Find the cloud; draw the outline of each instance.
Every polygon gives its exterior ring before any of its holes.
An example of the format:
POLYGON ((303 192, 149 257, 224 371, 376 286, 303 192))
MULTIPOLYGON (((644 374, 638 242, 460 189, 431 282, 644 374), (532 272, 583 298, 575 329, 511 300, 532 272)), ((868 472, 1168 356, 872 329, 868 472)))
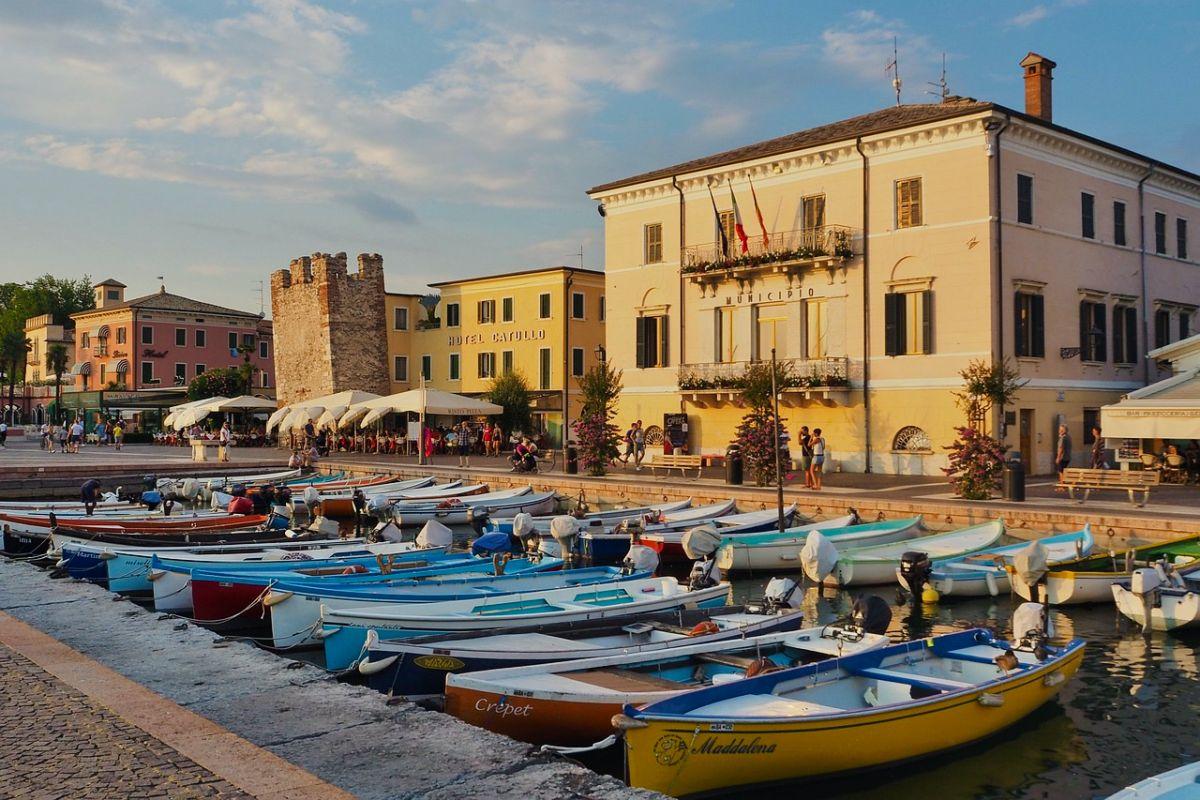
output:
POLYGON ((1044 19, 1050 14, 1049 9, 1044 5, 1039 4, 1023 12, 1016 15, 1009 20, 1008 25, 1016 27, 1026 27, 1044 19))
POLYGON ((884 74, 886 65, 892 61, 894 42, 900 42, 902 78, 906 59, 912 58, 920 62, 928 59, 932 51, 928 38, 923 35, 911 33, 903 22, 883 19, 878 13, 860 11, 851 14, 849 23, 839 27, 828 27, 821 34, 824 56, 831 63, 860 79, 879 81, 884 74))
POLYGON ((408 225, 413 225, 417 223, 417 216, 412 210, 393 199, 385 197, 369 191, 362 191, 341 196, 344 202, 372 221, 408 225))

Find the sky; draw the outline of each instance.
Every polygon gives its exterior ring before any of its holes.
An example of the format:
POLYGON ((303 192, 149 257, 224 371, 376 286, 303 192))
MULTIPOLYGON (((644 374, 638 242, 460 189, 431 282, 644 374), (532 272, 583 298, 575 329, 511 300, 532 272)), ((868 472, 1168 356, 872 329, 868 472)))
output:
POLYGON ((0 281, 45 274, 120 279, 134 296, 157 290, 160 275, 171 292, 258 311, 262 280, 269 314, 269 273, 313 251, 380 252, 392 291, 422 291, 427 282, 557 264, 603 268, 603 222, 584 191, 598 183, 881 108, 895 101, 885 68, 897 39, 904 102, 929 102, 945 54, 950 92, 1023 108, 1020 60, 1031 49, 1055 60, 1055 122, 1200 172, 1200 89, 1193 77, 1200 62, 1200 3, 1165 0, 1059 0, 841 3, 793 1, 517 0, 0 0, 0 231, 7 254, 0 262, 0 281))

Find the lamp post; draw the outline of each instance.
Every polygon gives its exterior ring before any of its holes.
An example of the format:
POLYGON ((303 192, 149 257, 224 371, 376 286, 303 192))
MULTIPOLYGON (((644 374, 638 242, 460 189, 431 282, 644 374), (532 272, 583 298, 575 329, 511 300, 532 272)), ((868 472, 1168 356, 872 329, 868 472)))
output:
POLYGON ((783 532, 786 527, 785 523, 782 476, 779 404, 779 390, 777 384, 777 372, 776 349, 772 346, 771 353, 771 381, 773 412, 773 440, 775 460, 775 477, 777 489, 777 527, 779 532, 783 532))
POLYGON ((601 364, 606 364, 606 350, 603 344, 597 344, 595 351, 594 351, 598 362, 601 364))

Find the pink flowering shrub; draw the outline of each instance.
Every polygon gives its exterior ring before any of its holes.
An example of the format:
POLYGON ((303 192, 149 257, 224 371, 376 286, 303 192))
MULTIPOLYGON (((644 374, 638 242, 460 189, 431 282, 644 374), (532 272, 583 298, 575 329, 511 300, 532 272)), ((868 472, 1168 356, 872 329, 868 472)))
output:
POLYGON ((581 467, 591 475, 598 476, 604 475, 608 464, 619 455, 619 429, 608 420, 608 415, 601 410, 586 413, 573 423, 578 443, 578 457, 581 467))
MULTIPOLYGON (((769 409, 755 408, 745 415, 737 430, 737 441, 740 446, 741 455, 747 471, 754 479, 757 485, 762 486, 773 484, 775 477, 775 417, 769 409)), ((785 434, 785 427, 780 424, 780 438, 785 434)), ((785 459, 783 463, 790 467, 790 463, 785 459)))
POLYGON ((941 469, 950 477, 950 482, 959 496, 965 499, 979 500, 990 499, 993 491, 999 489, 1004 461, 1003 446, 999 441, 971 427, 957 427, 958 437, 954 443, 946 448, 949 452, 949 466, 941 469))

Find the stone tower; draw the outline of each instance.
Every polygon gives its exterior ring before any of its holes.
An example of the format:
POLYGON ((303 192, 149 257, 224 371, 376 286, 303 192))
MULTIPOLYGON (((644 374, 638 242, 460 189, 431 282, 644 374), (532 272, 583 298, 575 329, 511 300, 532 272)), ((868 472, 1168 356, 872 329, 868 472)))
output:
POLYGON ((390 391, 387 367, 383 260, 379 254, 359 254, 357 272, 348 274, 346 253, 318 253, 292 260, 289 269, 276 270, 270 277, 278 397, 281 405, 351 389, 359 389, 385 395, 390 391))

